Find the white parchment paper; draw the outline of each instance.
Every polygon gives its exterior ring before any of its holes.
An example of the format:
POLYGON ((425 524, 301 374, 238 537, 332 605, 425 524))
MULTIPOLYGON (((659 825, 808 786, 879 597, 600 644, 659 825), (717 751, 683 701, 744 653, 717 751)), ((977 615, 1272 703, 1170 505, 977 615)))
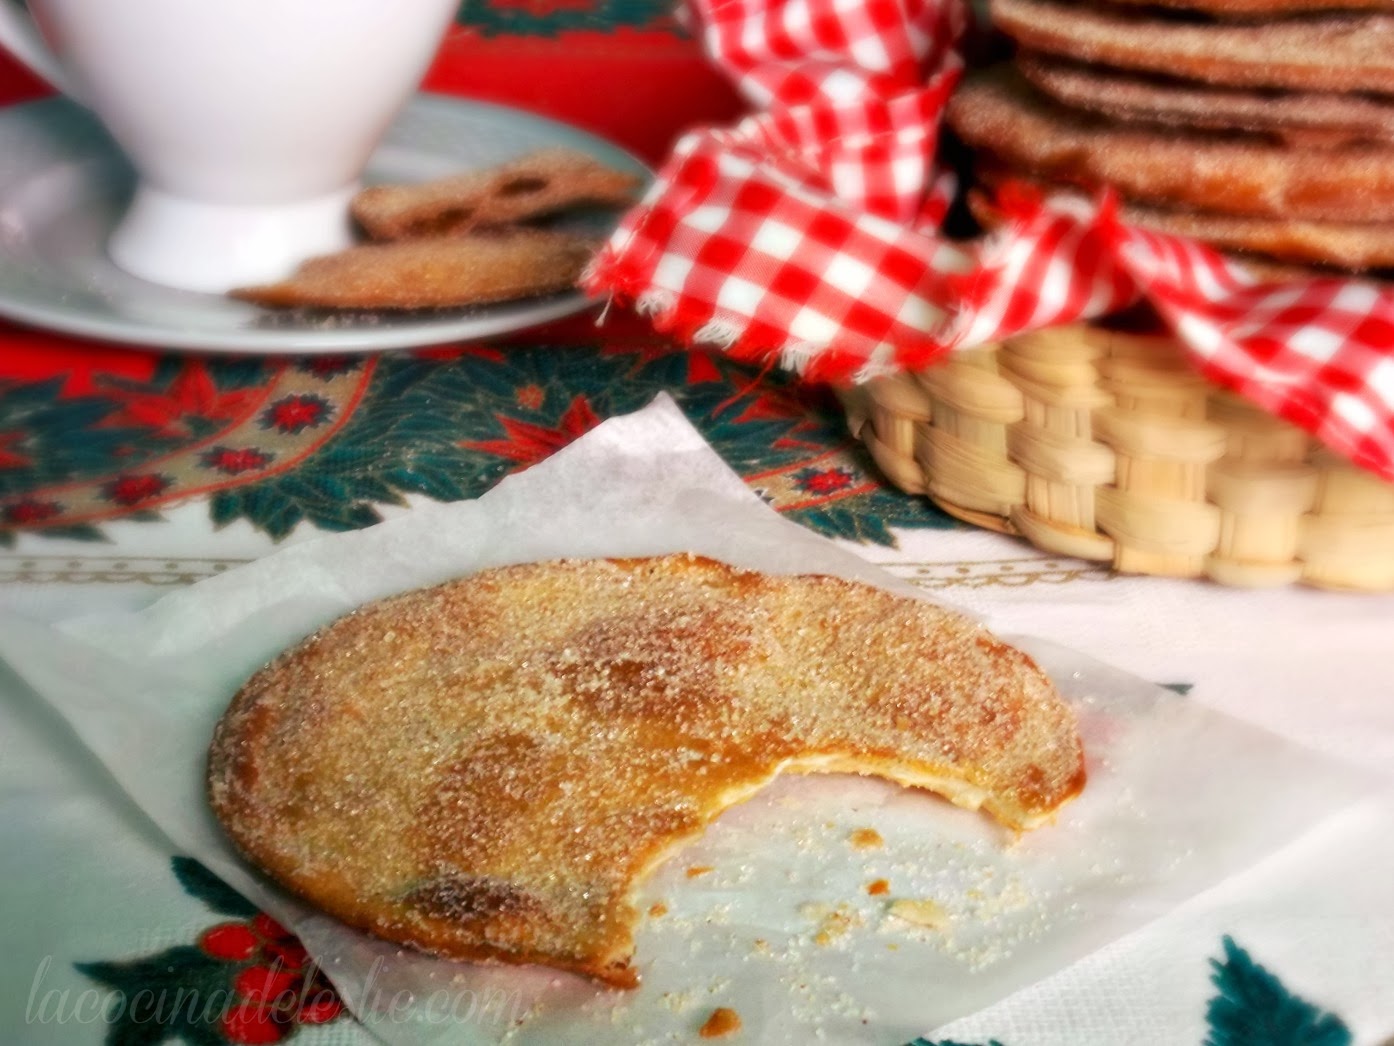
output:
POLYGON ((567 974, 432 960, 353 932, 280 893, 235 855, 206 809, 203 786, 205 752, 214 725, 242 681, 277 652, 362 602, 496 565, 566 556, 644 555, 688 549, 771 572, 823 572, 911 592, 907 585, 768 509, 720 460, 665 396, 642 412, 607 422, 542 464, 508 479, 478 501, 424 508, 369 529, 301 544, 171 595, 142 612, 82 618, 53 628, 21 620, 0 620, 0 653, 65 719, 174 844, 296 929, 363 1023, 389 1043, 593 1043, 688 1042, 715 1006, 737 1009, 750 1042, 902 1043, 1043 977, 1279 849, 1360 796, 1366 783, 1353 771, 1062 648, 1019 638, 1078 708, 1089 760, 1090 784, 1054 825, 1016 839, 981 816, 875 780, 836 776, 784 779, 728 814, 642 886, 637 958, 644 984, 632 992, 609 991, 567 974), (881 846, 854 847, 851 836, 874 828, 881 846), (905 901, 915 902, 919 920, 901 918, 905 901))

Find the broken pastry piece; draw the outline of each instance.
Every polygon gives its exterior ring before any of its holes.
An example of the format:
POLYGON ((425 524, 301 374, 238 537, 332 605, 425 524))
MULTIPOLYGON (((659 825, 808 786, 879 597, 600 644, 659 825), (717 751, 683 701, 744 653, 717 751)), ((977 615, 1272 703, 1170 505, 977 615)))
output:
POLYGON ((749 797, 782 772, 862 773, 929 790, 1017 829, 1040 825, 1082 788, 1086 774, 1074 714, 1031 660, 956 613, 868 586, 820 576, 766 576, 690 555, 646 559, 557 561, 505 567, 369 605, 329 625, 257 673, 234 698, 212 741, 208 779, 212 808, 239 850, 282 884, 345 922, 394 942, 452 958, 540 964, 582 973, 616 987, 634 987, 635 885, 726 808, 749 797))
POLYGON ((642 181, 636 175, 607 167, 583 153, 563 148, 532 153, 503 165, 415 185, 373 187, 360 192, 351 205, 354 218, 374 241, 307 261, 294 274, 279 282, 233 290, 230 296, 266 307, 371 310, 427 309, 492 304, 572 289, 599 244, 598 239, 560 230, 538 228, 520 224, 584 206, 622 207, 631 203, 642 181))
POLYGON ((502 165, 414 185, 367 187, 352 202, 352 216, 372 240, 389 240, 455 235, 482 228, 535 220, 577 207, 594 206, 619 208, 631 204, 642 182, 634 174, 609 168, 584 153, 558 148, 535 152, 502 165))
POLYGON ((573 287, 598 244, 594 239, 558 231, 505 229, 454 237, 363 245, 307 261, 295 273, 280 282, 234 290, 231 296, 263 306, 398 310, 435 308, 494 303, 567 290, 573 287))

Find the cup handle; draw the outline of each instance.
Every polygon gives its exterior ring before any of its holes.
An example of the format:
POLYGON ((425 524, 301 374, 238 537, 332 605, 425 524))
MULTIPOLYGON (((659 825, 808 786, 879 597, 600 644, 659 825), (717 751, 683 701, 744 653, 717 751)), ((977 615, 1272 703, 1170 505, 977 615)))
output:
POLYGON ((36 74, 71 98, 82 102, 82 93, 75 88, 72 77, 68 74, 43 38, 32 18, 18 0, 0 0, 0 44, 36 74))

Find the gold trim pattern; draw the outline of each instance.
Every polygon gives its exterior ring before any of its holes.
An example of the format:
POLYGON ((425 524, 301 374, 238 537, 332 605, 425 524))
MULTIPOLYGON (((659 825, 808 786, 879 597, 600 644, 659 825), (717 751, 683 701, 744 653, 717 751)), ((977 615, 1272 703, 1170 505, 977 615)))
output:
MULTIPOLYGON (((133 556, 80 557, 76 556, 25 555, 21 556, 0 556, 0 584, 144 584, 161 587, 190 584, 225 572, 252 560, 226 557, 192 558, 133 556)), ((979 561, 884 563, 883 568, 922 589, 935 590, 955 588, 1022 587, 1038 584, 1064 584, 1076 581, 1105 581, 1114 575, 1107 567, 1085 561, 1022 557, 979 561)))
POLYGON ((1062 558, 1049 559, 1025 557, 977 561, 894 563, 882 564, 888 571, 927 591, 955 588, 1022 587, 1038 584, 1064 584, 1076 581, 1105 581, 1114 576, 1110 568, 1092 562, 1062 558))
POLYGON ((40 555, 0 556, 0 584, 144 584, 163 587, 186 585, 224 572, 251 560, 229 558, 194 558, 123 556, 89 557, 40 555))

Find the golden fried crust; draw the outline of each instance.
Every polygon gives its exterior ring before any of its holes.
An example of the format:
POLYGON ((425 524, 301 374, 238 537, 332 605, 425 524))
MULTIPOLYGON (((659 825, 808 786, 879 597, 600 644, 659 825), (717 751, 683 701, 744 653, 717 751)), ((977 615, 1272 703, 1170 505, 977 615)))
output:
POLYGON ((1225 24, 1169 20, 1129 9, 1049 0, 990 0, 991 21, 1025 48, 1083 62, 1221 84, 1301 90, 1394 92, 1394 15, 1348 12, 1250 23, 1225 24))
POLYGON ((494 303, 572 289, 597 246, 595 240, 562 232, 510 229, 449 237, 361 245, 306 261, 293 275, 278 283, 235 289, 231 296, 267 307, 297 307, 399 310, 453 307, 494 303))
POLYGON ((1394 148, 1371 144, 1326 150, 1302 150, 1276 145, 1262 138, 1211 135, 1136 125, 1112 124, 1061 106, 1032 89, 1014 68, 999 67, 968 80, 952 97, 946 118, 962 139, 992 160, 1030 176, 1078 185, 1089 190, 1108 184, 1134 202, 1161 207, 1190 208, 1227 214, 1355 223, 1394 221, 1394 148))
POLYGON ((501 165, 415 185, 371 187, 360 192, 352 202, 352 215, 372 239, 386 240, 462 234, 476 229, 531 220, 581 206, 623 207, 631 204, 641 182, 634 174, 610 169, 584 153, 556 147, 532 153, 501 165))
POLYGON ((1394 11, 1394 0, 1107 0, 1108 3, 1131 7, 1153 7, 1200 13, 1219 19, 1252 19, 1340 11, 1394 11))
MULTIPOLYGON (((1364 280, 1388 285, 1382 274, 1391 263, 1384 261, 1394 244, 1374 226, 1332 226, 1321 223, 1285 223, 1182 212, 1171 212, 1123 203, 1118 214, 1125 223, 1206 242, 1262 282, 1288 282, 1323 277, 1348 277, 1351 272, 1361 273, 1364 280)), ((967 205, 975 220, 987 230, 1001 228, 1004 217, 989 194, 976 187, 966 194, 967 205)), ((1038 191, 1049 192, 1052 187, 1035 182, 1038 191)), ((1068 185, 1053 187, 1067 192, 1068 185)))
POLYGON ((1365 140, 1394 143, 1394 100, 1365 95, 1310 92, 1276 93, 1125 74, 1118 71, 1058 60, 1049 56, 1022 52, 1016 56, 1016 66, 1032 85, 1062 104, 1117 119, 1186 127, 1265 134, 1297 147, 1319 145, 1329 147, 1365 140))
MULTIPOLYGON (((1119 205, 1118 216, 1126 224, 1208 243, 1221 252, 1235 255, 1257 274, 1280 279, 1292 279, 1321 274, 1303 270, 1304 266, 1321 266, 1327 276, 1339 271, 1360 273, 1394 268, 1394 226, 1383 224, 1334 223, 1239 216, 1151 207, 1123 200, 1119 205)), ((987 229, 1001 224, 990 194, 1009 182, 1028 187, 1043 196, 1053 191, 1072 191, 1069 185, 1054 185, 989 167, 976 170, 977 182, 991 192, 970 191, 967 200, 972 215, 987 229)))
POLYGON ((781 772, 860 772, 935 791, 1017 829, 1038 825, 1084 786, 1083 757, 1073 714, 1030 660, 951 612, 862 585, 821 577, 769 577, 688 555, 624 561, 563 561, 499 569, 370 605, 326 627, 255 675, 235 697, 212 739, 209 772, 211 806, 240 850, 286 886, 348 923, 393 941, 450 957, 545 964, 589 975, 616 987, 634 986, 631 889, 665 855, 781 772))
POLYGON ((1252 218, 1194 212, 1180 212, 1125 204, 1119 214, 1125 222, 1161 232, 1203 241, 1225 251, 1250 252, 1283 262, 1326 266, 1352 272, 1394 268, 1394 227, 1386 224, 1351 224, 1252 218))

